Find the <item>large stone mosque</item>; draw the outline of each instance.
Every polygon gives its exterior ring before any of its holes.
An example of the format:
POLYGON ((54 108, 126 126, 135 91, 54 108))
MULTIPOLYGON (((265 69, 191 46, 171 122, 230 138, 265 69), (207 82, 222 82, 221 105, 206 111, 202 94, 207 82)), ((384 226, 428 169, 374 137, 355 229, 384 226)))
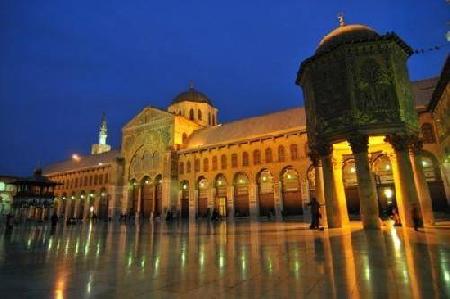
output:
POLYGON ((98 144, 93 145, 91 155, 75 156, 70 160, 48 165, 43 173, 61 184, 56 189, 55 209, 59 215, 86 219, 92 212, 105 219, 128 215, 144 220, 163 218, 170 211, 175 217, 193 219, 208 218, 214 210, 227 219, 246 217, 253 218, 272 216, 278 219, 303 215, 311 198, 317 198, 323 205, 324 224, 334 228, 348 225, 349 215, 359 215, 365 228, 379 228, 380 221, 394 206, 398 208, 402 223, 411 227, 413 209, 420 211, 425 225, 433 225, 433 212, 447 209, 450 201, 450 132, 449 65, 448 58, 440 76, 410 83, 406 63, 413 50, 395 32, 382 35, 365 25, 346 25, 341 18, 339 26, 324 37, 313 55, 302 62, 295 82, 304 90, 305 106, 221 124, 217 110, 211 98, 193 87, 175 96, 165 111, 148 105, 122 128, 121 149, 112 149, 107 143, 107 125, 105 117, 101 123, 98 144))

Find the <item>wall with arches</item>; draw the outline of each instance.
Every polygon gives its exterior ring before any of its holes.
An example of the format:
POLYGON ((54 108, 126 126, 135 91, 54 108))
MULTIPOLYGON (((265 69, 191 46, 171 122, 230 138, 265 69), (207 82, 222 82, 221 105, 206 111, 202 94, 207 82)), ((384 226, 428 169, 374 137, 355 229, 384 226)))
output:
POLYGON ((193 150, 180 151, 178 159, 178 179, 188 183, 190 190, 190 217, 197 214, 199 189, 197 182, 200 177, 207 180, 209 191, 208 207, 211 211, 215 209, 219 210, 225 207, 227 215, 238 216, 264 216, 270 212, 274 214, 281 214, 283 207, 282 201, 283 175, 287 169, 291 169, 298 174, 298 193, 295 194, 300 202, 310 196, 301 191, 302 185, 306 184, 306 171, 309 165, 306 150, 306 134, 302 132, 298 131, 290 134, 286 134, 271 138, 257 139, 193 150), (261 183, 261 172, 270 174, 271 187, 261 183), (261 215, 260 198, 265 202, 262 203, 264 210, 261 215), (273 196, 268 196, 267 188, 271 188, 273 196), (221 198, 226 198, 226 202, 219 203, 221 198), (246 200, 248 204, 248 213, 245 207, 246 200), (274 206, 272 211, 271 204, 272 200, 274 206), (222 185, 226 183, 226 188, 222 185))

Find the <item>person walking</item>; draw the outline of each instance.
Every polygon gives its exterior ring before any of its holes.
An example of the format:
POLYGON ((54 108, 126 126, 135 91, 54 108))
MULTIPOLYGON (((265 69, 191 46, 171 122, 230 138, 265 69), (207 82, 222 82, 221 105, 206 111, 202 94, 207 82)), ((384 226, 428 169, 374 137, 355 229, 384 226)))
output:
POLYGON ((418 229, 421 223, 420 224, 421 220, 419 210, 417 206, 418 205, 414 205, 412 212, 412 216, 413 220, 414 228, 415 231, 418 231, 418 229))
POLYGON ((56 226, 58 222, 58 217, 56 213, 54 213, 51 218, 51 224, 53 228, 56 227, 56 226))
POLYGON ((391 213, 391 217, 394 222, 394 226, 401 226, 401 223, 397 208, 395 207, 393 207, 391 213))
POLYGON ((319 229, 320 209, 320 205, 316 198, 312 198, 311 202, 309 203, 311 211, 311 220, 310 229, 319 229))
POLYGON ((5 234, 11 234, 13 229, 13 216, 10 211, 10 213, 8 213, 6 217, 6 221, 5 234))

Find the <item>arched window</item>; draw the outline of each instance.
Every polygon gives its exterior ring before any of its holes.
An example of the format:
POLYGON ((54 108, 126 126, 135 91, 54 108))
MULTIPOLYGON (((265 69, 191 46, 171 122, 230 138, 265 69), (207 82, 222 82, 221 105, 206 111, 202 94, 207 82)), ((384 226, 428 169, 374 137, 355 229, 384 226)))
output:
POLYGON ((190 109, 189 114, 189 118, 190 120, 194 120, 194 110, 192 109, 190 109))
POLYGON ((212 125, 216 125, 216 118, 214 113, 212 116, 212 125))
POLYGON ((208 172, 209 170, 209 163, 208 158, 204 158, 203 161, 203 170, 204 172, 208 172))
POLYGON ((179 174, 182 175, 184 174, 184 162, 180 162, 179 165, 179 174))
POLYGON ((227 160, 226 155, 222 154, 224 155, 221 155, 221 169, 226 169, 227 167, 227 160))
POLYGON ((217 170, 217 156, 213 156, 212 161, 212 170, 215 171, 217 170))
POLYGON ((191 171, 191 162, 189 161, 187 161, 186 166, 186 173, 190 173, 191 171))
POLYGON ((265 151, 265 161, 266 163, 270 163, 273 162, 272 154, 272 150, 270 148, 266 148, 265 151))
POLYGON ((278 161, 281 162, 285 162, 285 151, 284 146, 280 145, 278 148, 278 161))
POLYGON ((421 131, 422 129, 423 143, 426 144, 432 144, 436 143, 436 140, 432 124, 428 123, 424 123, 422 126, 421 131))
POLYGON ((243 152, 242 157, 242 166, 248 166, 249 164, 249 159, 248 154, 247 152, 243 152))
POLYGON ((297 144, 291 144, 290 147, 291 156, 291 160, 297 160, 298 158, 298 149, 297 144))
POLYGON ((187 144, 188 138, 186 133, 183 133, 182 138, 182 144, 187 144))
POLYGON ((194 170, 195 172, 199 172, 200 170, 200 161, 199 159, 195 159, 194 162, 194 170))
POLYGON ((254 150, 253 153, 253 164, 256 165, 260 164, 261 162, 261 154, 260 150, 254 150))
POLYGON ((208 125, 211 125, 211 114, 212 113, 208 112, 208 125))
POLYGON ((198 109, 198 120, 202 120, 202 113, 200 109, 198 109))
POLYGON ((238 166, 238 158, 237 154, 232 154, 231 157, 231 167, 233 168, 237 168, 238 166))

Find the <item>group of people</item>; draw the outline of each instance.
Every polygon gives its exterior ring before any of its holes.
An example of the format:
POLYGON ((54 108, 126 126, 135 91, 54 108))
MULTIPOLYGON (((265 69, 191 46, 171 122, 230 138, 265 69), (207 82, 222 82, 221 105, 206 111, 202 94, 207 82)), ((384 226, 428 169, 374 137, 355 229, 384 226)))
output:
MULTIPOLYGON (((311 215, 311 222, 309 228, 312 230, 323 230, 324 228, 320 226, 320 219, 322 216, 320 212, 320 208, 322 205, 318 202, 316 198, 312 198, 308 205, 310 207, 311 215)), ((417 232, 422 223, 422 221, 418 207, 414 206, 412 210, 412 218, 414 226, 414 230, 417 232)), ((393 221, 395 226, 401 226, 400 216, 396 207, 394 206, 391 211, 390 215, 390 219, 393 221)), ((5 227, 6 225, 5 233, 11 233, 13 229, 14 216, 10 213, 6 215, 6 220, 5 227)), ((217 209, 214 209, 211 215, 210 219, 213 221, 217 221, 221 219, 221 216, 217 209)), ((55 228, 59 220, 59 218, 55 212, 50 219, 51 221, 52 228, 55 228)), ((166 215, 165 220, 170 221, 176 218, 176 214, 169 210, 166 215)), ((120 215, 119 221, 124 221, 126 222, 130 220, 131 213, 127 215, 120 215)), ((67 221, 67 226, 75 223, 75 219, 69 218, 67 221)), ((97 215, 94 213, 92 218, 95 223, 97 219, 97 215)), ((269 214, 269 221, 272 215, 273 217, 272 211, 269 214)))
MULTIPOLYGON (((322 216, 320 210, 321 205, 316 198, 312 198, 309 204, 311 212, 311 218, 310 229, 315 230, 324 230, 320 226, 320 219, 322 216)), ((412 208, 412 218, 415 231, 418 231, 419 227, 422 226, 422 219, 417 205, 412 208)), ((390 217, 391 220, 394 221, 394 226, 401 226, 401 222, 398 210, 394 205, 391 210, 390 217)))

